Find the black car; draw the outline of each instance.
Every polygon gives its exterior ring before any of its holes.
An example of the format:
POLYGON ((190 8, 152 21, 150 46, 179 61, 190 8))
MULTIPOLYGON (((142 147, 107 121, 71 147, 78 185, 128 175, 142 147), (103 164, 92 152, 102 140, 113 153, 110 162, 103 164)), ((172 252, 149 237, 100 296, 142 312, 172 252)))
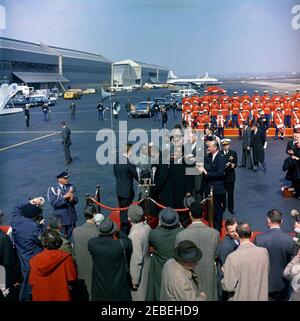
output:
POLYGON ((159 98, 154 98, 153 101, 159 103, 157 104, 161 107, 159 108, 166 108, 166 110, 169 110, 170 106, 168 105, 167 104, 167 99, 163 97, 157 97, 159 98))
POLYGON ((41 106, 45 104, 48 104, 49 106, 49 100, 44 96, 34 96, 29 98, 29 102, 28 102, 32 107, 41 106))
POLYGON ((134 106, 132 108, 130 113, 133 118, 138 117, 144 116, 145 117, 149 117, 149 118, 153 116, 153 111, 154 111, 153 107, 154 103, 153 101, 146 101, 144 102, 140 102, 134 106))

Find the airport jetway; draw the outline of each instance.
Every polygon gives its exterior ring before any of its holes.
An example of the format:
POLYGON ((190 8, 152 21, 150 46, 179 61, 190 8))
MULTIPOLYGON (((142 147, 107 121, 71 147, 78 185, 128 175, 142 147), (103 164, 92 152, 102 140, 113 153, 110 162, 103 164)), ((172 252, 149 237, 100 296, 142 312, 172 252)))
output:
POLYGON ((9 108, 5 108, 10 99, 14 97, 17 93, 19 91, 18 86, 16 83, 14 83, 10 85, 6 84, 2 84, 0 88, 0 116, 3 115, 15 113, 23 112, 23 109, 21 108, 13 108, 15 107, 9 108))

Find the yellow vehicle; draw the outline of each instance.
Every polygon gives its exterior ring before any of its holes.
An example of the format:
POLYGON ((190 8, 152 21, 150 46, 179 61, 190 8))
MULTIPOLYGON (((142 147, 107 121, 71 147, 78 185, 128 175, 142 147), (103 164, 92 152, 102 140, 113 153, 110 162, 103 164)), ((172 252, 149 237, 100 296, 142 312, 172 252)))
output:
POLYGON ((66 91, 64 94, 64 99, 79 99, 79 96, 77 92, 71 91, 66 91))
POLYGON ((80 99, 82 95, 82 90, 80 89, 71 89, 67 90, 64 94, 64 99, 80 99))

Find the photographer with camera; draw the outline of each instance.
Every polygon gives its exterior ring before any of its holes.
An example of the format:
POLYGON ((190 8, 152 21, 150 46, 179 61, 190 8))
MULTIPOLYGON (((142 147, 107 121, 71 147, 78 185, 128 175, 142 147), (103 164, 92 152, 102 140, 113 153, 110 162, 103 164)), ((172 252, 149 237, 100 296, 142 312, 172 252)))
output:
POLYGON ((29 272, 29 262, 31 258, 42 251, 43 247, 41 241, 41 235, 44 229, 44 220, 42 214, 43 209, 42 208, 45 202, 44 197, 37 197, 14 207, 12 214, 12 219, 11 223, 13 240, 20 262, 22 275, 24 280, 21 287, 20 296, 20 300, 27 301, 31 299, 31 288, 28 282, 29 272))

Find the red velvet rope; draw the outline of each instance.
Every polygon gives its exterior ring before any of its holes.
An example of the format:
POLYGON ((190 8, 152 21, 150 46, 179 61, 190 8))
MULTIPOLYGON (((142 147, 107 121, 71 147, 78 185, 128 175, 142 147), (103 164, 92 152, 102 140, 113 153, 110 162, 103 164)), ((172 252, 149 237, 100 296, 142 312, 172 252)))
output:
MULTIPOLYGON (((113 211, 122 211, 130 209, 128 208, 130 207, 118 208, 114 208, 103 204, 95 200, 94 198, 90 197, 89 196, 89 200, 90 200, 98 206, 99 206, 105 209, 113 211)), ((150 198, 151 201, 158 207, 162 209, 163 209, 167 207, 163 205, 150 198)), ((183 209, 173 209, 177 212, 182 212, 190 210, 187 208, 181 208, 183 209)), ((137 204, 140 204, 145 199, 141 199, 137 204)))

